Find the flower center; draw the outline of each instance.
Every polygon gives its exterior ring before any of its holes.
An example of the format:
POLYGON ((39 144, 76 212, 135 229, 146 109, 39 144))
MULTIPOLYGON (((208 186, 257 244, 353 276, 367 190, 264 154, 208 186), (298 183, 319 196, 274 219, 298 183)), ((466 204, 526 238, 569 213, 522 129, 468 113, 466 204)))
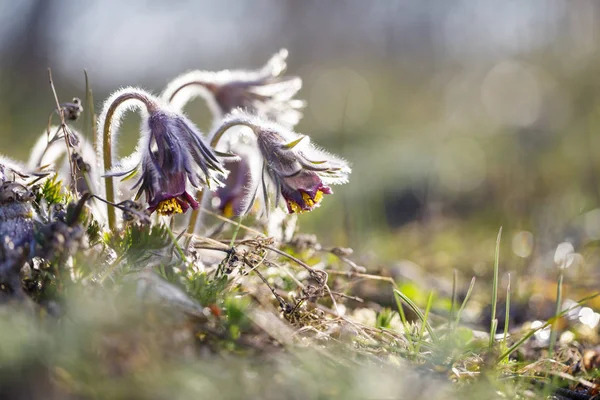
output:
POLYGON ((294 213, 302 213, 306 211, 310 211, 322 200, 323 196, 323 192, 318 189, 313 200, 308 193, 302 191, 302 196, 304 201, 309 208, 304 210, 300 205, 293 201, 289 201, 289 205, 294 213))
POLYGON ((159 203, 156 210, 159 214, 164 215, 170 215, 174 213, 182 213, 183 211, 180 205, 175 198, 170 198, 172 199, 165 200, 159 203))
POLYGON ((231 201, 228 201, 223 209, 223 216, 227 217, 225 218, 230 218, 234 216, 233 202, 231 201))

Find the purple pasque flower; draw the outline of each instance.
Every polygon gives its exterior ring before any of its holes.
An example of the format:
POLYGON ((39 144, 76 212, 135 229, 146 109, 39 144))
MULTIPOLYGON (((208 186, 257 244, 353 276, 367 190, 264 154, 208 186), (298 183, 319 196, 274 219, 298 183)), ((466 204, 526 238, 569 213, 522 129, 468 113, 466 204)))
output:
POLYGON ((221 163, 214 152, 205 144, 199 131, 184 115, 173 110, 159 99, 139 89, 125 89, 112 96, 114 102, 120 96, 127 96, 129 90, 144 106, 142 116, 142 128, 138 146, 134 154, 122 162, 120 168, 109 172, 108 176, 124 176, 125 180, 140 173, 138 181, 132 187, 138 189, 136 199, 145 194, 149 211, 165 215, 186 212, 189 208, 198 209, 198 203, 189 192, 190 186, 197 188, 206 187, 210 188, 222 185, 226 175, 221 163))
POLYGON ((346 161, 328 153, 312 144, 309 137, 298 134, 278 124, 239 112, 235 112, 224 119, 223 123, 213 134, 213 142, 218 140, 222 134, 235 132, 232 128, 238 126, 245 126, 251 129, 255 137, 256 147, 260 156, 258 162, 250 164, 249 173, 251 182, 247 191, 246 212, 250 209, 259 193, 262 194, 262 204, 266 210, 284 203, 289 213, 301 213, 312 210, 320 205, 324 195, 333 193, 329 185, 346 183, 351 170, 346 161), (275 199, 272 206, 271 199, 275 199))
POLYGON ((247 194, 247 189, 251 183, 251 179, 249 165, 246 158, 240 158, 238 162, 232 161, 225 162, 224 167, 230 172, 224 186, 217 189, 214 195, 219 199, 218 208, 225 217, 229 218, 244 215, 246 206, 245 201, 247 194))
POLYGON ((224 150, 231 154, 232 152, 239 158, 235 160, 224 161, 224 166, 229 172, 224 186, 218 188, 215 192, 215 197, 218 201, 217 207, 225 217, 237 217, 247 214, 249 205, 248 202, 249 193, 252 189, 252 171, 257 165, 260 169, 260 155, 257 150, 255 137, 244 135, 236 135, 227 141, 224 150))
POLYGON ((304 102, 293 98, 303 85, 300 77, 283 75, 287 67, 286 60, 288 54, 287 50, 283 49, 276 53, 260 70, 226 70, 214 72, 196 70, 181 75, 169 83, 161 96, 163 100, 177 109, 182 109, 189 101, 198 96, 204 97, 211 109, 215 122, 235 109, 240 108, 252 114, 263 116, 289 127, 295 126, 302 116, 301 109, 305 106, 304 102))

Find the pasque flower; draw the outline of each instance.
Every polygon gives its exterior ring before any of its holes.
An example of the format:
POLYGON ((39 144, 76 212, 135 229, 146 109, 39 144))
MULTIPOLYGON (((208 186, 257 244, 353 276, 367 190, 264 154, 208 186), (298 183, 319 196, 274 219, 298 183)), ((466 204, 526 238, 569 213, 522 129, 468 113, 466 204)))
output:
POLYGON ((235 112, 228 116, 212 135, 212 144, 217 142, 227 132, 240 133, 232 129, 237 126, 249 127, 255 137, 255 144, 260 156, 257 162, 249 164, 249 182, 245 210, 249 210, 257 197, 262 195, 262 203, 266 210, 284 203, 289 213, 300 213, 312 210, 320 205, 324 195, 333 193, 329 185, 346 183, 351 170, 345 161, 320 149, 311 143, 310 138, 296 133, 278 124, 239 112, 235 112))
POLYGON ((99 131, 104 141, 104 166, 107 171, 107 200, 114 202, 109 193, 112 189, 111 176, 123 176, 125 180, 139 174, 138 180, 132 187, 138 189, 136 199, 145 194, 149 211, 167 215, 186 212, 189 207, 196 209, 198 204, 188 191, 190 185, 198 188, 202 186, 215 188, 223 183, 226 173, 216 155, 204 142, 198 129, 182 114, 174 110, 158 98, 140 89, 126 88, 115 93, 107 100, 99 121, 100 127, 99 131), (124 112, 129 107, 135 107, 141 110, 142 118, 141 133, 137 148, 133 155, 122 161, 116 169, 112 169, 112 131, 116 130, 124 112))
POLYGON ((264 116, 281 124, 290 127, 294 126, 302 116, 300 109, 304 107, 304 102, 293 98, 303 85, 300 77, 283 75, 286 69, 287 50, 283 49, 276 53, 260 70, 226 70, 215 72, 196 70, 181 75, 168 84, 161 97, 177 109, 181 109, 193 98, 201 96, 207 101, 216 122, 236 108, 240 108, 252 114, 264 116))
MULTIPOLYGON (((213 125, 221 121, 224 115, 231 113, 234 109, 242 109, 247 113, 260 116, 275 121, 284 126, 290 128, 297 124, 302 115, 301 110, 304 106, 304 102, 293 98, 301 88, 302 82, 300 78, 295 76, 285 76, 287 51, 282 49, 272 57, 261 69, 253 71, 245 70, 225 70, 216 72, 200 71, 192 71, 179 76, 169 84, 162 94, 162 98, 177 108, 183 108, 187 102, 198 96, 202 96, 208 103, 213 115, 213 125)), ((240 160, 226 162, 225 167, 230 172, 225 186, 220 188, 216 192, 221 212, 227 217, 243 215, 247 210, 246 203, 251 185, 249 171, 251 165, 256 163, 256 146, 250 148, 245 142, 234 136, 226 143, 220 143, 225 149, 239 156, 240 160)))

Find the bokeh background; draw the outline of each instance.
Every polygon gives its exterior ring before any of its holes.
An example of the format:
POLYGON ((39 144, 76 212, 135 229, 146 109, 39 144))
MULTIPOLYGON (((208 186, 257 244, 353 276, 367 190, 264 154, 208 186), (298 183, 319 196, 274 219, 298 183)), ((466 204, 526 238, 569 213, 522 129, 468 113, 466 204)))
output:
MULTIPOLYGON (((84 68, 89 72, 97 108, 110 92, 122 86, 138 85, 158 93, 175 75, 190 69, 257 68, 282 46, 290 50, 289 72, 305 79, 299 97, 309 102, 298 131, 312 135, 316 143, 347 158, 354 166, 350 184, 334 188, 337 195, 326 198, 321 208, 301 218, 302 229, 317 234, 327 245, 352 246, 361 262, 393 268, 396 264, 449 277, 454 267, 467 276, 489 274, 497 229, 503 225, 502 268, 518 276, 553 276, 556 272, 553 258, 558 244, 569 240, 581 255, 571 270, 581 287, 596 283, 600 234, 600 3, 593 1, 468 1, 464 0, 406 1, 231 0, 226 2, 110 0, 83 3, 76 0, 0 0, 0 153, 25 160, 30 146, 45 127, 54 104, 45 69, 51 66, 61 102, 85 95, 84 68)), ((186 108, 193 120, 205 130, 211 124, 205 104, 199 99, 186 108)), ((137 116, 131 115, 124 127, 122 155, 131 150, 136 139, 137 116)))

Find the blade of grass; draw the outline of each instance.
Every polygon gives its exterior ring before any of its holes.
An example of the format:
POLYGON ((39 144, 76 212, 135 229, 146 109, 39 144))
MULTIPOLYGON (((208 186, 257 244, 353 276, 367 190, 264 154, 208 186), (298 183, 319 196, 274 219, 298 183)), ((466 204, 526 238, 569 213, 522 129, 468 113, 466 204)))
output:
POLYGON ((413 301, 400 291, 398 289, 394 289, 394 293, 398 296, 413 310, 427 330, 430 335, 434 341, 437 341, 437 336, 425 317, 423 313, 413 301))
MULTIPOLYGON (((556 308, 555 315, 559 315, 562 304, 562 291, 563 281, 564 277, 563 268, 559 268, 559 276, 558 278, 557 289, 556 308)), ((553 354, 556 343, 557 338, 556 323, 553 323, 551 327, 551 331, 550 338, 548 354, 550 359, 553 355, 553 354)))
POLYGON ((495 337, 498 325, 498 319, 493 319, 491 322, 490 332, 489 345, 490 350, 492 349, 495 341, 495 337))
POLYGON ((511 281, 510 272, 508 275, 508 281, 506 293, 506 304, 504 329, 503 342, 503 349, 506 349, 506 343, 508 335, 509 328, 510 312, 510 299, 511 281))
POLYGON ((423 320, 420 328, 419 333, 418 339, 415 351, 415 353, 419 354, 424 331, 426 326, 428 326, 428 319, 430 310, 433 303, 433 292, 430 292, 427 303, 423 320))
POLYGON ((95 133, 95 112, 92 89, 87 70, 84 69, 85 83, 86 88, 84 114, 83 124, 84 128, 84 136, 87 138, 93 137, 94 148, 97 153, 97 139, 95 133))
POLYGON ((455 312, 456 300, 457 292, 456 294, 457 288, 457 273, 456 269, 453 269, 452 293, 450 310, 449 315, 450 321, 454 321, 455 312))
POLYGON ((394 297, 402 323, 405 325, 405 329, 408 325, 408 322, 405 315, 402 304, 398 296, 395 293, 394 297))
MULTIPOLYGON (((411 333, 410 326, 406 318, 406 316, 404 312, 402 303, 400 300, 399 296, 395 293, 394 292, 394 297, 398 310, 400 317, 404 327, 405 333, 405 335, 410 335, 411 333)), ((409 350, 414 353, 414 349, 413 345, 412 340, 407 340, 407 342, 410 348, 409 350)))
POLYGON ((502 232, 502 227, 500 227, 497 237, 496 243, 494 265, 493 279, 492 296, 491 320, 490 329, 490 342, 489 346, 491 350, 492 349, 497 326, 496 309, 497 309, 498 285, 499 259, 500 244, 502 232))
POLYGON ((189 264, 188 260, 183 250, 179 244, 178 241, 179 238, 175 236, 175 235, 171 229, 166 223, 164 226, 166 229, 172 241, 174 247, 181 258, 186 265, 189 264))
POLYGON ((241 226, 243 217, 238 217, 239 219, 232 236, 230 243, 230 244, 231 249, 234 245, 241 226))
POLYGON ((460 321, 461 315, 471 295, 476 279, 476 277, 473 277, 471 281, 468 289, 464 299, 457 313, 455 320, 455 324, 458 324, 460 321))

